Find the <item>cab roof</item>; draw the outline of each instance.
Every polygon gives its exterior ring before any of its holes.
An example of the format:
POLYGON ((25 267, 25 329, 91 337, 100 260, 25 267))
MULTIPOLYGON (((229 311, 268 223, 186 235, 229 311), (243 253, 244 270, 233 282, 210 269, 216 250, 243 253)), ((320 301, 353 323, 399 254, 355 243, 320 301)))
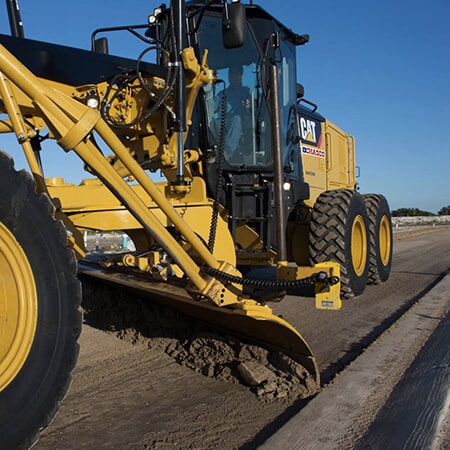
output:
MULTIPOLYGON (((246 4, 242 3, 246 10, 246 17, 250 19, 255 18, 270 20, 276 23, 279 28, 282 29, 290 41, 295 45, 304 45, 310 38, 306 35, 299 35, 286 26, 260 6, 252 3, 246 4)), ((186 1, 186 6, 190 9, 203 7, 211 11, 223 12, 223 0, 192 0, 187 2, 186 1)))

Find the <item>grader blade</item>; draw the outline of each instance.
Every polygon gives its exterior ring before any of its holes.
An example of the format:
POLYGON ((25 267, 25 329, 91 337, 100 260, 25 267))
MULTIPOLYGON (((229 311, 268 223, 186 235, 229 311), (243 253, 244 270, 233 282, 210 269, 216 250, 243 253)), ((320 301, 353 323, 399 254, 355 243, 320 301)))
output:
POLYGON ((224 334, 233 336, 246 343, 258 346, 272 352, 281 352, 306 369, 317 388, 320 387, 320 375, 318 366, 310 348, 304 339, 294 327, 280 317, 275 315, 270 308, 249 300, 230 307, 219 307, 203 301, 194 301, 188 294, 184 285, 178 285, 148 280, 138 274, 126 272, 113 272, 79 263, 79 272, 81 279, 89 282, 90 277, 110 285, 125 288, 127 292, 138 297, 147 299, 160 305, 172 308, 190 318, 224 334))

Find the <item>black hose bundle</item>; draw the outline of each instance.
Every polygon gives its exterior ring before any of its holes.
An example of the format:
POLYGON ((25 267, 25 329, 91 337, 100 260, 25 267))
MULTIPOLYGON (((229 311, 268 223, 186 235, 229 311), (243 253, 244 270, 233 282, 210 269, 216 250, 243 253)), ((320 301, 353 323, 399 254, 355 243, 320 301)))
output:
POLYGON ((268 289, 280 289, 284 290, 295 289, 302 287, 315 285, 317 282, 322 283, 327 286, 331 286, 336 284, 339 282, 339 278, 335 276, 328 277, 327 273, 322 271, 316 273, 309 277, 297 280, 268 280, 250 279, 232 275, 210 267, 203 267, 203 270, 208 274, 216 278, 227 282, 255 288, 268 289))

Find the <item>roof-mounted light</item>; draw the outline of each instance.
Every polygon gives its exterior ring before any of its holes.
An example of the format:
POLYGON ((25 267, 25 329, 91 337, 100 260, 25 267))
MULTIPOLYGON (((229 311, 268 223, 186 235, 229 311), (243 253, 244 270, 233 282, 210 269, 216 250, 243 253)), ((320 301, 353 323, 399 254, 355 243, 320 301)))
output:
POLYGON ((162 5, 154 9, 152 14, 148 16, 148 23, 151 25, 155 24, 157 20, 157 16, 161 14, 166 8, 166 7, 163 3, 162 5))

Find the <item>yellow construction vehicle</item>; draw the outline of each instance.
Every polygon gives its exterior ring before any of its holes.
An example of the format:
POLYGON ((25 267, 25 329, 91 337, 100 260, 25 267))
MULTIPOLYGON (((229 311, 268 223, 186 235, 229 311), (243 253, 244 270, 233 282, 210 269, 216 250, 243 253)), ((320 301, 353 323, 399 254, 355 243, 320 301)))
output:
POLYGON ((361 196, 356 190, 354 140, 316 112, 315 106, 303 99, 301 86, 296 83, 296 46, 306 44, 309 36, 293 33, 260 7, 222 0, 185 2, 180 0, 155 8, 144 25, 104 28, 93 33, 91 52, 25 39, 16 0, 8 0, 12 36, 0 34, 0 133, 15 133, 29 165, 29 172, 15 170, 13 161, 4 151, 0 152, 0 441, 3 449, 32 446, 40 430, 50 422, 66 392, 77 355, 77 340, 81 327, 81 286, 76 269, 84 283, 93 278, 137 290, 206 324, 252 344, 284 354, 304 367, 318 387, 319 371, 312 352, 297 330, 262 303, 269 298, 281 298, 291 287, 314 286, 317 308, 339 309, 342 296, 360 295, 368 280, 376 283, 389 278, 392 248, 390 213, 386 200, 380 195, 361 196), (73 152, 81 158, 90 177, 79 185, 67 184, 62 178, 46 178, 39 155, 44 139, 54 139, 65 152, 73 152), (87 261, 82 232, 87 230, 123 230, 133 241, 136 250, 87 261), (106 34, 126 29, 149 46, 135 60, 109 55, 106 34), (261 280, 243 276, 251 267, 273 267, 277 280, 261 280), (155 183, 149 174, 161 170, 166 181, 155 183), (153 63, 143 60, 152 51, 153 63))

